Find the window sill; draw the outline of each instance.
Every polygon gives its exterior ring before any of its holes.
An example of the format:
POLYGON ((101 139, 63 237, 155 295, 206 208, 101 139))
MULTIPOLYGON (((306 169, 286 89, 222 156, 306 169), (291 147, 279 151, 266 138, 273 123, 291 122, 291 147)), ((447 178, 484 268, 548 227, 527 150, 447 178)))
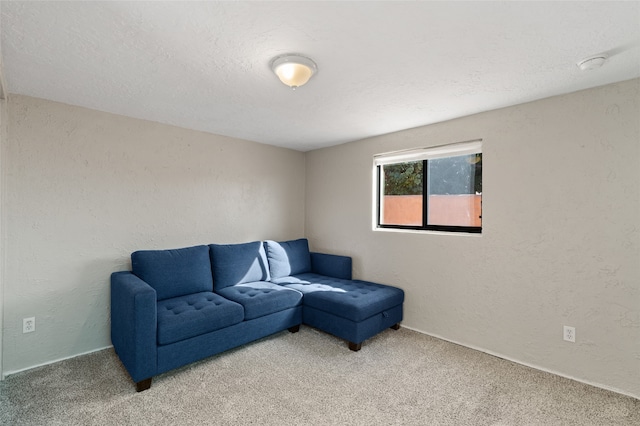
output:
POLYGON ((374 225, 373 231, 376 232, 404 233, 411 234, 422 234, 454 236, 473 237, 482 237, 482 232, 478 233, 462 232, 451 232, 428 230, 400 229, 398 228, 380 228, 374 225))

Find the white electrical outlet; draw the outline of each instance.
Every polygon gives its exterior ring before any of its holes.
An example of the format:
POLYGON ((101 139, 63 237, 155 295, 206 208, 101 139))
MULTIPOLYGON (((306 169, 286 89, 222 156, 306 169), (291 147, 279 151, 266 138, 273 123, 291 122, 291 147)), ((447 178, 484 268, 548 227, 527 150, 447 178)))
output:
POLYGON ((570 342, 575 343, 576 339, 576 332, 575 327, 569 326, 564 326, 563 329, 563 336, 564 340, 570 342))
POLYGON ((23 333, 27 333, 34 332, 36 326, 35 321, 35 317, 30 317, 28 318, 24 318, 23 321, 23 333))

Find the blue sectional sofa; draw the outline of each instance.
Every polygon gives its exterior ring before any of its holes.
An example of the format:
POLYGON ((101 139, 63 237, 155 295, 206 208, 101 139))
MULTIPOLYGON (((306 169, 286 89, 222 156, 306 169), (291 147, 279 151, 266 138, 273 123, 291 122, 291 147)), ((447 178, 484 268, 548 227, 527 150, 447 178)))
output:
POLYGON ((115 350, 139 391, 150 388, 153 376, 284 330, 296 332, 303 323, 347 340, 350 350, 359 351, 363 341, 388 328, 397 329, 402 318, 404 293, 400 288, 351 279, 351 258, 329 254, 311 253, 306 238, 284 242, 272 241, 225 245, 212 244, 178 249, 137 251, 131 254, 132 271, 115 272, 111 276, 111 338, 115 350))

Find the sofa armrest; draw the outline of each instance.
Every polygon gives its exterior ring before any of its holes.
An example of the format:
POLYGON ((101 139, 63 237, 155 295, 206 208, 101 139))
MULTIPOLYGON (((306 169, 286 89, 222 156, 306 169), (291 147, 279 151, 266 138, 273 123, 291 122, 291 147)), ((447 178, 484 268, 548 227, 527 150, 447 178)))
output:
POLYGON ((149 285, 131 272, 116 272, 111 275, 111 338, 115 350, 134 382, 139 382, 152 377, 157 372, 157 336, 157 302, 156 291, 149 285))
POLYGON ((317 253, 311 252, 311 266, 312 272, 323 275, 335 278, 350 280, 352 279, 352 257, 336 255, 331 254, 317 253))

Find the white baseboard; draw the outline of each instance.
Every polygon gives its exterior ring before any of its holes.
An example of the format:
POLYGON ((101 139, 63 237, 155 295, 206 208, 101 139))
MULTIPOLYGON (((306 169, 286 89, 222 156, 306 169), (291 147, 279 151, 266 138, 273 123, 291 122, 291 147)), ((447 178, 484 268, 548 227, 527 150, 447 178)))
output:
POLYGON ((114 346, 110 345, 105 347, 104 347, 77 354, 62 358, 50 361, 18 370, 6 372, 2 372, 2 380, 6 379, 5 378, 18 373, 30 370, 36 368, 52 364, 66 360, 89 354, 111 348, 114 346))
POLYGON ((423 334, 442 340, 452 343, 475 350, 518 364, 538 370, 552 374, 572 380, 592 386, 627 396, 637 399, 640 399, 640 395, 634 395, 625 391, 610 386, 576 377, 557 371, 533 364, 515 359, 477 346, 459 342, 439 335, 422 331, 408 326, 402 325, 402 327, 423 334))

